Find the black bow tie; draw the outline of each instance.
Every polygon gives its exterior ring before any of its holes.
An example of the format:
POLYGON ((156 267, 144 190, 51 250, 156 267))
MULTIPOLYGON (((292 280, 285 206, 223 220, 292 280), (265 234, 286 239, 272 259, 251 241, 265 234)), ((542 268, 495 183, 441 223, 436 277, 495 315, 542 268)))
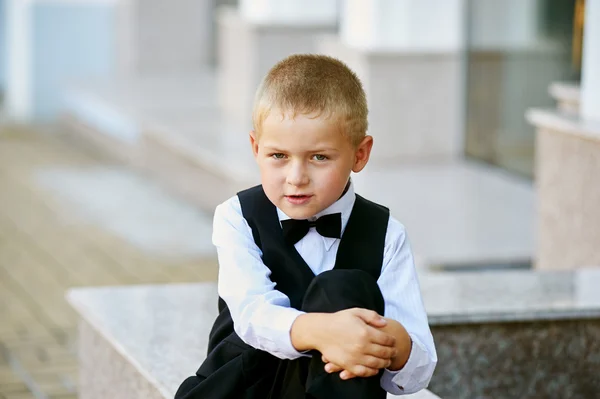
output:
POLYGON ((289 219, 281 221, 284 237, 287 242, 293 245, 296 243, 306 235, 311 227, 315 227, 318 233, 325 237, 337 238, 341 238, 341 213, 336 213, 323 216, 314 221, 304 220, 289 219))

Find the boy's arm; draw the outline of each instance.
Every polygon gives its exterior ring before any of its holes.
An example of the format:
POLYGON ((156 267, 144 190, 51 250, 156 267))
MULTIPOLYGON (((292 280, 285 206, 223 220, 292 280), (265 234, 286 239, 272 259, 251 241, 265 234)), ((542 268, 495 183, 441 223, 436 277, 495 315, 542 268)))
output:
POLYGON ((433 339, 429 326, 421 295, 412 253, 405 229, 396 219, 390 217, 386 239, 383 267, 378 283, 385 301, 385 316, 388 320, 388 325, 384 328, 395 332, 397 345, 403 345, 403 350, 399 347, 399 356, 406 356, 406 359, 396 359, 389 368, 385 370, 381 380, 382 387, 387 391, 394 394, 408 394, 416 392, 427 387, 437 363, 437 356, 433 339), (406 347, 406 333, 410 337, 411 345, 406 347))
POLYGON ((249 345, 283 359, 293 359, 302 356, 292 345, 290 337, 291 327, 295 320, 302 312, 290 307, 290 301, 286 295, 275 289, 275 284, 270 279, 270 270, 263 263, 260 250, 255 244, 250 227, 243 216, 238 198, 236 195, 215 209, 212 240, 217 249, 219 264, 218 294, 227 304, 234 322, 234 329, 241 339, 249 345))
POLYGON ((321 313, 307 314, 290 307, 290 301, 286 295, 275 289, 275 284, 269 279, 270 271, 262 262, 260 249, 256 245, 252 236, 252 232, 242 214, 237 195, 216 208, 214 219, 213 234, 213 242, 217 249, 219 260, 219 276, 218 291, 220 296, 227 304, 234 322, 234 329, 243 341, 255 348, 263 350, 283 359, 293 359, 304 355, 297 350, 319 349, 361 375, 365 370, 356 363, 368 363, 377 370, 386 366, 381 364, 382 360, 356 350, 356 344, 362 340, 371 343, 364 352, 390 359, 394 352, 394 338, 376 328, 363 329, 367 323, 381 327, 385 322, 374 312, 363 309, 352 309, 330 314, 321 313), (310 322, 304 324, 301 341, 293 344, 291 335, 299 331, 291 327, 302 317, 310 322), (365 334, 360 334, 362 328, 365 334))

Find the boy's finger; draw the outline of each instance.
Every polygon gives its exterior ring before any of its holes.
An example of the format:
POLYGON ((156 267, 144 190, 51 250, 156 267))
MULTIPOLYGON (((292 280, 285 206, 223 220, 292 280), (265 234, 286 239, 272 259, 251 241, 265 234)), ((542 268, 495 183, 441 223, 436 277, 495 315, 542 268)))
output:
POLYGON ((371 310, 359 308, 354 308, 354 314, 361 318, 364 322, 371 325, 375 327, 383 327, 387 325, 387 321, 376 312, 371 310))
POLYGON ((322 362, 327 364, 328 363, 330 362, 328 360, 323 354, 322 358, 322 362))
POLYGON ((373 356, 369 355, 365 356, 361 362, 361 364, 369 368, 374 369, 378 369, 376 370, 387 368, 391 365, 391 359, 389 358, 381 358, 373 356))
POLYGON ((379 371, 379 369, 375 369, 371 368, 361 365, 356 365, 349 370, 345 370, 340 373, 340 378, 347 379, 357 377, 368 377, 376 375, 379 371))
POLYGON ((329 373, 333 373, 343 371, 343 368, 339 366, 332 363, 329 363, 325 365, 325 371, 329 373))
POLYGON ((395 347, 379 345, 380 344, 371 344, 365 351, 364 355, 372 356, 381 359, 386 359, 384 360, 392 359, 397 356, 397 350, 395 347))
POLYGON ((377 344, 384 346, 395 347, 396 341, 395 337, 387 333, 376 328, 371 328, 370 333, 370 340, 372 343, 377 344))
POLYGON ((356 377, 356 375, 346 370, 345 370, 340 373, 340 378, 344 380, 348 380, 356 377))

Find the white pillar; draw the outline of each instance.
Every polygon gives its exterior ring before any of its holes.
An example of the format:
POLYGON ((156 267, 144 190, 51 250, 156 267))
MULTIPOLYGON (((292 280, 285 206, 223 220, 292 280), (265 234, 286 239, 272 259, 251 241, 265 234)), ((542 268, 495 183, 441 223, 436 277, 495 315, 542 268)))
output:
POLYGON ((77 80, 101 78, 111 76, 113 69, 113 6, 117 0, 9 0, 7 4, 7 56, 8 60, 6 94, 6 111, 9 118, 19 122, 26 122, 32 120, 51 120, 57 116, 62 106, 62 91, 67 84, 77 80))
POLYGON ((214 0, 116 0, 118 10, 116 30, 118 35, 115 45, 118 46, 119 66, 125 74, 176 74, 194 73, 211 63, 212 39, 211 25, 214 17, 214 0))
POLYGON ((455 159, 462 156, 463 124, 464 57, 462 51, 465 45, 465 0, 346 0, 340 14, 340 37, 321 39, 320 50, 341 59, 354 69, 363 82, 369 105, 369 133, 373 135, 375 142, 371 161, 384 163, 420 159, 455 159))
POLYGON ((30 14, 31 10, 30 1, 24 0, 7 0, 6 6, 6 19, 7 23, 6 32, 6 41, 7 45, 6 54, 7 61, 5 107, 9 117, 18 121, 25 121, 31 117, 32 109, 31 65, 30 24, 30 14))
POLYGON ((587 0, 585 4, 585 24, 583 44, 583 54, 581 88, 581 118, 600 121, 600 0, 587 0))
MULTIPOLYGON (((218 89, 219 103, 232 118, 239 118, 249 124, 255 91, 263 77, 274 64, 293 53, 314 53, 318 51, 317 46, 324 34, 332 34, 336 31, 337 17, 337 0, 239 0, 239 7, 222 7, 217 15, 218 27, 217 59, 218 71, 218 89)), ((225 141, 230 139, 222 135, 225 141)))
POLYGON ((289 22, 287 23, 299 22, 315 24, 324 24, 335 23, 337 16, 337 0, 239 0, 239 8, 241 16, 247 20, 255 23, 276 22, 289 22))
POLYGON ((346 0, 340 16, 340 34, 342 42, 350 47, 366 49, 383 49, 434 52, 454 51, 463 47, 464 39, 464 0, 346 0))

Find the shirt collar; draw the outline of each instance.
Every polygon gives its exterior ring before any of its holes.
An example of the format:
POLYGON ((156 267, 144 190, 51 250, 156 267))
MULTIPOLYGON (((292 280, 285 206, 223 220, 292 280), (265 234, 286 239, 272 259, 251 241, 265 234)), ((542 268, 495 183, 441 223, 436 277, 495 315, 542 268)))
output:
MULTIPOLYGON (((348 189, 344 195, 339 199, 327 208, 318 213, 312 217, 308 218, 310 220, 314 220, 324 215, 337 213, 341 213, 341 233, 343 235, 355 202, 356 197, 352 181, 350 180, 348 189)), ((329 251, 337 239, 335 238, 321 236, 323 240, 327 251, 329 251)), ((277 209, 278 218, 280 222, 291 218, 278 208, 277 209)))

